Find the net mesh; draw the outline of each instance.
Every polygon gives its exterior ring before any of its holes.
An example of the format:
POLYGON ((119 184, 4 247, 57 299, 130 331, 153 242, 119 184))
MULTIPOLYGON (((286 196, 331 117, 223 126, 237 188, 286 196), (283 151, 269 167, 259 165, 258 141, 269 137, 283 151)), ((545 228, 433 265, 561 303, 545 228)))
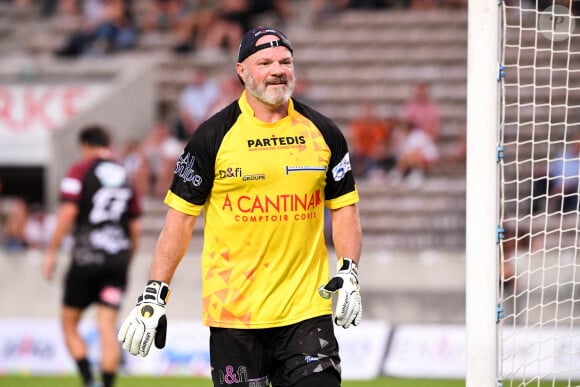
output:
POLYGON ((499 371, 505 386, 539 385, 539 381, 568 381, 567 386, 580 379, 580 277, 578 196, 580 136, 580 20, 576 2, 534 2, 512 0, 502 3, 501 98, 500 146, 499 150, 500 190, 499 268, 500 276, 499 301, 503 310, 499 332, 499 371))

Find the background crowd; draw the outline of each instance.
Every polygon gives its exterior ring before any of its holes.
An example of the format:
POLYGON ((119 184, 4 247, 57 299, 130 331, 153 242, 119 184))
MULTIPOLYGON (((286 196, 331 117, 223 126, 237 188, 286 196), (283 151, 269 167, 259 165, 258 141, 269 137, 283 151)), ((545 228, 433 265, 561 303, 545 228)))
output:
MULTIPOLYGON (((189 53, 202 49, 221 49, 235 51, 243 33, 252 27, 257 18, 265 16, 269 17, 273 24, 279 26, 296 21, 297 15, 305 16, 312 21, 318 21, 332 16, 345 10, 431 9, 444 7, 451 8, 467 6, 467 0, 307 0, 300 3, 300 7, 306 7, 308 12, 301 12, 293 0, 90 0, 39 0, 42 13, 46 18, 66 18, 72 26, 70 35, 55 52, 55 56, 68 57, 104 55, 131 50, 138 46, 140 38, 149 33, 155 32, 170 36, 172 43, 169 48, 177 53, 189 53)), ((31 0, 3 0, 17 4, 21 7, 28 7, 35 3, 31 0)))
MULTIPOLYGON (((431 95, 429 83, 422 81, 409 85, 409 98, 399 108, 396 116, 386 116, 379 113, 384 110, 374 102, 361 102, 360 114, 343 128, 349 140, 353 170, 359 181, 369 181, 375 184, 404 184, 410 187, 416 187, 426 179, 442 157, 438 146, 441 124, 440 106, 431 95)), ((187 140, 201 122, 221 109, 241 94, 241 84, 234 75, 214 76, 202 68, 192 68, 189 79, 179 95, 175 117, 158 118, 145 138, 124 144, 115 144, 116 155, 132 177, 139 193, 146 198, 163 199, 172 178, 174 166, 187 140)), ((8 251, 17 251, 31 247, 43 248, 54 226, 54 216, 43 211, 42 207, 35 203, 28 203, 20 197, 2 197, 0 192, 0 200, 2 219, 0 232, 3 247, 8 251)), ((297 99, 308 98, 308 83, 301 82, 296 94, 297 99)), ((457 162, 464 156, 464 142, 457 144, 457 162)))
MULTIPOLYGON (((305 11, 296 7, 296 2, 289 0, 138 0, 43 0, 39 2, 24 0, 4 0, 22 7, 39 6, 45 19, 62 18, 72 21, 70 32, 54 52, 55 57, 75 58, 85 56, 97 57, 117 54, 136 49, 143 37, 150 33, 159 34, 170 37, 167 50, 179 55, 196 55, 199 50, 216 50, 235 51, 244 31, 262 16, 278 26, 292 23, 305 11)), ((430 83, 409 84, 409 100, 393 115, 385 116, 380 102, 360 102, 360 114, 343 128, 349 137, 353 166, 358 179, 375 181, 379 184, 415 184, 427 178, 442 156, 438 146, 441 123, 440 107, 431 94, 430 83)), ((218 76, 201 68, 192 68, 187 82, 179 94, 173 115, 160 114, 147 137, 124 144, 116 144, 117 155, 134 179, 139 191, 144 197, 163 198, 172 175, 173 166, 185 142, 196 128, 198 124, 239 96, 242 87, 236 77, 229 75, 218 76)), ((45 212, 41 204, 28 202, 22 198, 2 196, 0 191, 1 210, 0 241, 7 251, 16 251, 29 247, 43 247, 46 243, 46 236, 51 234, 54 221, 52 214, 45 212)), ((309 20, 329 19, 345 10, 370 9, 374 10, 466 7, 466 0, 307 0, 299 4, 308 6, 309 20)), ((295 97, 311 104, 308 93, 308 80, 299 74, 295 97)))

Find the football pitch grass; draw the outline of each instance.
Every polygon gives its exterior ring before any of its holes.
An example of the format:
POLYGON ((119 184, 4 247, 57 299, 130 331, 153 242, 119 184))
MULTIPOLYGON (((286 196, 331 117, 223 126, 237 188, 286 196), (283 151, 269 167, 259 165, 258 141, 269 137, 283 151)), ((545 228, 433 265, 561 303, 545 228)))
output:
MULTIPOLYGON (((139 377, 119 376, 117 380, 116 387, 213 387, 209 379, 182 377, 139 377)), ((465 380, 425 379, 409 379, 387 378, 380 378, 375 380, 365 381, 344 381, 341 387, 457 387, 461 387, 465 386, 465 380)), ((0 376, 0 386, 5 387, 80 387, 80 382, 78 376, 7 376, 0 376)), ((566 382, 559 382, 555 384, 551 382, 544 382, 539 385, 541 387, 558 387, 571 386, 566 382)), ((533 386, 538 386, 535 381, 533 386)))
MULTIPOLYGON (((117 380, 116 387, 214 387, 209 379, 192 378, 184 377, 137 377, 119 376, 117 380)), ((344 381, 341 387, 454 387, 458 387, 466 385, 464 381, 456 380, 426 380, 382 378, 369 381, 344 381)), ((80 382, 79 378, 75 376, 49 377, 42 377, 36 376, 32 377, 18 376, 0 376, 0 386, 5 387, 80 387, 80 382)))

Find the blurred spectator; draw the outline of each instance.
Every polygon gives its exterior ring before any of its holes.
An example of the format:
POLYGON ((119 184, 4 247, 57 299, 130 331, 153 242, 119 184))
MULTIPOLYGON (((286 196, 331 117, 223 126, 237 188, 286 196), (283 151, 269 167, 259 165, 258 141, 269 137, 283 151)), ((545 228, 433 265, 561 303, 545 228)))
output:
POLYGON ((42 248, 46 246, 54 226, 54 219, 52 215, 45 212, 42 205, 38 203, 29 203, 29 201, 17 196, 7 196, 3 195, 3 184, 0 179, 0 246, 9 252, 16 252, 28 248, 42 248))
POLYGON ((149 7, 141 19, 140 26, 144 31, 156 31, 164 33, 179 31, 180 26, 184 21, 192 10, 192 8, 189 1, 183 0, 151 0, 149 6, 149 7))
MULTIPOLYGON (((580 6, 579 2, 574 0, 537 0, 535 2, 535 6, 538 11, 545 11, 547 8, 557 6, 562 6, 570 9, 574 15, 579 15, 580 6)), ((534 2, 531 2, 533 6, 534 2)))
POLYGON ((515 291, 516 280, 515 276, 518 256, 527 251, 529 243, 528 235, 524 235, 523 237, 518 236, 515 228, 506 226, 504 230, 504 235, 501 241, 501 251, 499 269, 499 280, 503 291, 509 293, 515 291))
POLYGON ((330 16, 341 11, 349 9, 354 10, 379 10, 393 7, 400 0, 309 0, 308 5, 310 12, 313 16, 313 20, 316 20, 330 16))
POLYGON ((420 129, 430 136, 433 141, 437 141, 440 129, 440 106, 431 98, 430 89, 430 84, 421 80, 414 85, 412 97, 404 103, 401 113, 401 119, 410 122, 414 128, 420 129))
POLYGON ((129 176, 132 180, 136 190, 141 196, 147 196, 151 194, 150 178, 151 172, 147 156, 139 141, 134 140, 127 143, 120 158, 120 162, 124 167, 126 169, 129 176))
POLYGON ((178 110, 179 116, 174 129, 174 136, 183 141, 187 140, 195 130, 199 124, 209 117, 211 109, 217 101, 219 94, 219 87, 216 81, 207 74, 205 70, 198 68, 193 68, 188 82, 180 94, 178 105, 178 110))
POLYGON ((309 14, 312 15, 312 20, 315 21, 322 19, 331 15, 337 12, 348 8, 350 0, 309 0, 308 3, 309 10, 309 14))
POLYGON ((26 247, 25 233, 24 232, 26 221, 28 214, 28 207, 26 201, 20 198, 14 197, 8 197, 3 194, 3 183, 0 179, 0 242, 2 242, 2 247, 9 251, 19 250, 26 247))
POLYGON ((244 33, 249 28, 251 12, 251 0, 221 0, 218 7, 216 17, 211 27, 206 40, 207 48, 224 48, 234 52, 236 51, 244 33))
POLYGON ((179 3, 173 8, 179 8, 173 12, 178 15, 175 18, 175 22, 169 31, 175 35, 175 44, 172 48, 174 52, 183 54, 191 52, 199 48, 205 47, 209 32, 215 20, 217 12, 217 5, 214 1, 206 0, 202 0, 194 2, 187 2, 184 0, 156 0, 159 2, 164 2, 179 3))
MULTIPOLYGON (((294 6, 292 0, 250 0, 250 9, 251 17, 257 17, 265 13, 271 13, 275 16, 277 20, 274 24, 284 24, 294 16, 294 6)), ((246 30, 254 26, 246 25, 246 30)))
POLYGON ((48 0, 46 6, 45 5, 46 10, 44 12, 49 16, 56 16, 60 18, 70 19, 72 23, 76 22, 79 23, 85 20, 85 17, 93 16, 94 11, 83 16, 83 13, 86 9, 82 7, 83 3, 77 0, 56 0, 52 1, 48 0))
POLYGON ((18 251, 27 248, 27 244, 25 230, 29 212, 28 204, 24 199, 16 197, 1 197, 0 206, 0 214, 2 217, 3 224, 2 237, 3 246, 7 251, 12 252, 18 251))
POLYGON ((41 12, 41 14, 45 17, 49 17, 53 16, 56 12, 58 8, 59 2, 59 0, 41 0, 40 8, 41 12))
POLYGON ((135 24, 130 0, 85 0, 83 4, 82 23, 81 27, 70 35, 62 48, 56 51, 56 55, 62 57, 76 57, 80 55, 103 55, 131 49, 137 44, 137 28, 135 24))
POLYGON ((395 167, 388 176, 396 181, 403 179, 412 184, 421 183, 439 158, 439 151, 433 139, 423 130, 415 127, 413 123, 408 121, 401 121, 394 131, 393 136, 394 161, 395 167))
POLYGON ((384 121, 388 129, 388 135, 384 141, 378 144, 376 154, 376 163, 375 167, 369 171, 369 177, 383 179, 386 174, 393 170, 396 165, 398 148, 402 142, 404 135, 399 127, 399 121, 394 117, 387 117, 384 121))
POLYGON ((50 236, 53 234, 56 223, 56 216, 45 211, 41 205, 37 204, 32 204, 30 207, 24 230, 24 235, 27 247, 35 249, 44 249, 48 244, 50 240, 50 236))
POLYGON ((262 15, 266 13, 272 14, 278 20, 272 24, 282 24, 289 20, 293 14, 293 6, 291 0, 220 0, 215 13, 216 17, 210 28, 206 41, 206 47, 212 49, 226 49, 233 53, 237 51, 241 40, 244 33, 252 28, 257 24, 261 24, 258 19, 262 15))
POLYGON ((538 261, 542 261, 545 257, 535 257, 533 256, 545 248, 544 234, 532 234, 528 228, 520 227, 516 224, 506 224, 504 227, 503 236, 501 239, 499 262, 499 279, 501 287, 505 293, 504 299, 515 293, 525 292, 532 284, 530 274, 533 269, 531 265, 537 266, 537 263, 533 265, 534 258, 538 258, 538 261))
POLYGON ((543 211, 560 211, 567 212, 578 211, 579 207, 580 171, 580 133, 576 133, 572 142, 565 143, 562 147, 550 161, 547 169, 541 169, 535 173, 532 189, 533 210, 534 214, 543 211))
POLYGON ((380 146, 387 141, 390 133, 390 128, 385 120, 377 116, 376 105, 371 102, 366 102, 361 105, 361 115, 349 123, 351 147, 351 163, 354 175, 363 178, 367 177, 369 171, 377 167, 380 146))
POLYGON ((143 144, 143 150, 148 164, 150 173, 149 180, 151 189, 150 191, 154 197, 163 198, 167 192, 172 177, 175 164, 183 148, 183 143, 171 135, 171 131, 169 125, 163 121, 157 121, 151 132, 143 144))
POLYGON ((216 99, 209 110, 209 116, 221 110, 232 102, 239 97, 243 89, 241 84, 237 76, 233 75, 224 75, 219 82, 219 90, 218 95, 216 99))

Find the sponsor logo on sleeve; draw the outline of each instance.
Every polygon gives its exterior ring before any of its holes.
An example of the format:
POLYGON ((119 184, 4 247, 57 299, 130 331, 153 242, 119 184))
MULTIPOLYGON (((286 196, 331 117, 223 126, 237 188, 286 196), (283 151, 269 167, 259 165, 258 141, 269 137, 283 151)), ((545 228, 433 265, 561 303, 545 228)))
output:
POLYGON ((335 181, 339 181, 343 179, 347 172, 351 171, 351 166, 349 157, 349 153, 346 153, 344 157, 342 159, 336 166, 332 168, 332 172, 333 178, 335 181))
POLYGON ((202 181, 202 177, 195 172, 194 165, 196 157, 188 152, 188 153, 183 152, 176 164, 174 174, 179 176, 185 183, 191 183, 196 187, 201 185, 202 181))

